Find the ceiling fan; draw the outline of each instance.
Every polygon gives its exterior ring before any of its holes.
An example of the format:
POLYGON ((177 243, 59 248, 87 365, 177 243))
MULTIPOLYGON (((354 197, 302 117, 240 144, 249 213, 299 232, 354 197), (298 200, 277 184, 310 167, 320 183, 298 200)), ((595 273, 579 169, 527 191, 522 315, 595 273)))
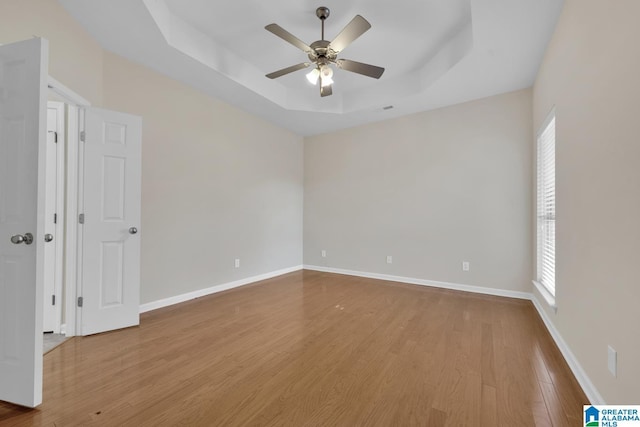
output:
POLYGON ((356 15, 332 42, 324 40, 324 22, 329 17, 330 11, 328 7, 317 7, 316 14, 322 23, 321 39, 308 45, 275 23, 267 25, 265 29, 296 47, 307 53, 310 62, 304 62, 267 74, 267 78, 274 79, 308 67, 313 64, 315 66, 306 78, 314 85, 320 81, 320 95, 324 97, 332 94, 333 70, 330 65, 335 64, 338 68, 377 79, 381 77, 385 69, 381 67, 345 59, 338 59, 336 55, 344 49, 364 33, 371 28, 371 24, 360 15, 356 15))

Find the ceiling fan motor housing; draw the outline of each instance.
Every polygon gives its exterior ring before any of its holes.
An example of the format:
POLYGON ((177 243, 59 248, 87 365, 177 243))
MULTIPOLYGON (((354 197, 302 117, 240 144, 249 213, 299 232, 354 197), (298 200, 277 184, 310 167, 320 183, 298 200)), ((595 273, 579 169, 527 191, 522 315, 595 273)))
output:
POLYGON ((311 44, 310 46, 312 50, 308 55, 309 59, 313 62, 319 61, 322 59, 326 59, 327 62, 334 62, 337 57, 337 53, 332 50, 329 46, 331 41, 323 40, 318 40, 311 44))

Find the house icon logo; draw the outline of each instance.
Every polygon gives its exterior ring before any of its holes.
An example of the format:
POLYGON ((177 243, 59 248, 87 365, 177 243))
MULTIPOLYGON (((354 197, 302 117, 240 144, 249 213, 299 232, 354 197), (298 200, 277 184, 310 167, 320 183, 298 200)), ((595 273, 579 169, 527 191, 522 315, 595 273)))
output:
POLYGON ((584 412, 584 417, 585 427, 598 427, 599 425, 599 419, 600 411, 596 408, 593 406, 588 407, 584 412))

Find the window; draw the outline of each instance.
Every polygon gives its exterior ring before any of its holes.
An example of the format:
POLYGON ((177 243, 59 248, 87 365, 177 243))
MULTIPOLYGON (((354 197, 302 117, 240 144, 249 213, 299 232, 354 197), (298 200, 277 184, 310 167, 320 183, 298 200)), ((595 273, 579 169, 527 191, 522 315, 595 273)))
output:
POLYGON ((556 212, 555 203, 555 114, 553 111, 544 123, 537 139, 537 282, 555 298, 555 216, 556 212))

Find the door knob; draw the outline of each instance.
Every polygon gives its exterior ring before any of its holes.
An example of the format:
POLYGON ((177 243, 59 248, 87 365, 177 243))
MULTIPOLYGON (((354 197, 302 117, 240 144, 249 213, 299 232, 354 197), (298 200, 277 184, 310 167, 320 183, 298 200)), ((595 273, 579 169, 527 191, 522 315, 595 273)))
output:
POLYGON ((138 231, 136 227, 130 227, 129 229, 129 233, 132 234, 132 235, 137 233, 138 231))
POLYGON ((53 235, 51 234, 45 234, 44 238, 45 242, 51 242, 53 239, 53 235))
POLYGON ((18 234, 11 237, 11 242, 15 244, 19 244, 24 243, 27 245, 29 245, 33 243, 33 235, 30 233, 26 233, 23 235, 18 234))

